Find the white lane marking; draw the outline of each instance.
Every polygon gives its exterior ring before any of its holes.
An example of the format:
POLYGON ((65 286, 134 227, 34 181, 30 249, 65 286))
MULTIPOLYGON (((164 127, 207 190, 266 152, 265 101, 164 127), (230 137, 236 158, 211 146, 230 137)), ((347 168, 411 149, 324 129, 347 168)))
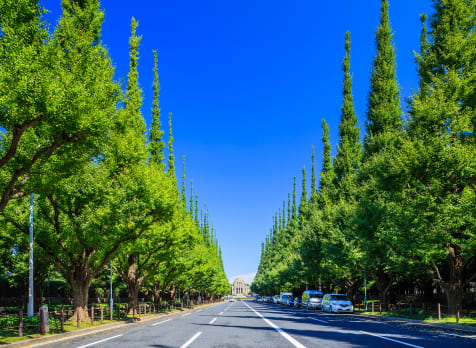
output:
POLYGON ((219 315, 221 315, 225 312, 220 312, 219 315))
POLYGON ((329 322, 322 320, 316 318, 310 317, 308 317, 312 320, 319 321, 320 322, 327 323, 329 322))
POLYGON ((124 336, 121 334, 119 335, 118 335, 101 340, 78 347, 79 348, 83 348, 87 347, 100 343, 113 339, 119 337, 124 336))
POLYGON ((152 324, 151 326, 154 326, 159 325, 172 320, 173 319, 168 319, 166 320, 152 324))
POLYGON ((200 312, 204 309, 199 309, 201 310, 197 310, 196 312, 200 312))
POLYGON ((451 336, 455 336, 464 338, 468 338, 471 339, 476 340, 476 336, 465 336, 456 334, 448 333, 442 333, 442 334, 451 336))
POLYGON ((424 348, 420 346, 419 346, 404 342, 394 339, 383 336, 382 336, 368 332, 364 331, 359 331, 365 334, 367 334, 376 337, 386 340, 387 340, 398 343, 408 346, 416 348, 424 348))
POLYGON ((196 334, 181 346, 180 348, 185 348, 189 346, 197 337, 201 335, 202 332, 197 332, 196 334))
POLYGON ((183 315, 182 316, 182 317, 187 316, 193 313, 187 313, 183 315))
POLYGON ((299 342, 288 334, 283 330, 274 324, 274 323, 267 319, 259 313, 253 308, 247 304, 248 303, 242 302, 257 315, 263 319, 268 325, 272 327, 277 331, 292 344, 296 347, 299 348, 307 348, 299 342))
POLYGON ((217 317, 216 317, 210 321, 209 324, 213 324, 217 319, 217 317))

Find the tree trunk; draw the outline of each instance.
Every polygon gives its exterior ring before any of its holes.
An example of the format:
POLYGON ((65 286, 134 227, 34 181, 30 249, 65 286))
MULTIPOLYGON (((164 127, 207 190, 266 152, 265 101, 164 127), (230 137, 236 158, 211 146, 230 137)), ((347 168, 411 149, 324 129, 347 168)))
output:
POLYGON ((439 269, 435 263, 432 263, 436 271, 438 284, 447 296, 448 313, 454 315, 456 312, 456 306, 457 304, 461 310, 461 306, 463 297, 463 274, 464 264, 460 249, 458 246, 452 245, 447 245, 449 253, 448 257, 449 273, 449 278, 446 282, 439 271, 439 269))
POLYGON ((73 298, 73 303, 74 313, 71 319, 72 321, 76 321, 79 312, 79 317, 81 322, 90 322, 88 311, 88 298, 89 288, 92 280, 82 278, 84 279, 77 279, 73 280, 70 284, 72 290, 73 298))
POLYGON ((134 310, 135 310, 137 314, 138 298, 139 286, 137 283, 133 282, 127 282, 127 286, 129 303, 129 315, 132 315, 133 311, 134 310))

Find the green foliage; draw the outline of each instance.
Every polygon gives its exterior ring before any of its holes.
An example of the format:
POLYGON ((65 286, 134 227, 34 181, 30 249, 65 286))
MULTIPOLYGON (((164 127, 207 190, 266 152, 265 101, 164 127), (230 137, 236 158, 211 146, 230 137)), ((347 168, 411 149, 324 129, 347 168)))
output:
POLYGON ((420 82, 419 90, 409 101, 409 117, 403 125, 395 65, 395 53, 388 13, 388 0, 382 0, 380 24, 376 34, 377 53, 373 62, 363 157, 352 97, 350 67, 350 35, 346 35, 346 56, 344 60, 344 99, 339 130, 340 143, 332 166, 328 125, 323 121, 323 162, 317 199, 312 199, 298 211, 299 225, 288 223, 284 233, 273 228, 262 245, 260 264, 251 289, 263 294, 275 294, 282 290, 301 291, 305 288, 316 288, 322 283, 324 291, 344 291, 351 295, 362 289, 362 277, 366 276, 368 286, 377 290, 383 303, 389 294, 403 288, 412 291, 417 287, 427 290, 423 284, 438 285, 446 296, 450 314, 463 302, 463 292, 476 277, 476 193, 474 185, 476 177, 476 96, 475 92, 476 60, 476 5, 474 1, 458 0, 450 1, 434 0, 435 13, 430 17, 429 32, 425 24, 426 14, 421 17, 423 27, 420 36, 420 52, 416 58, 420 82))

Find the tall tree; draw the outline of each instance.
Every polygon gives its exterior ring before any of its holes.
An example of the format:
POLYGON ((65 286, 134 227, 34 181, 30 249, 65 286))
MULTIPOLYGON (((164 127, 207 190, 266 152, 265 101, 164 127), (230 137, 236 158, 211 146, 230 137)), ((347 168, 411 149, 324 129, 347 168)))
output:
POLYGON ((175 179, 175 160, 174 155, 173 144, 174 140, 172 132, 172 113, 169 113, 169 129, 168 150, 168 154, 169 152, 168 161, 168 171, 169 175, 175 179))
POLYGON ((323 144, 322 165, 322 169, 320 174, 319 189, 322 196, 333 184, 335 178, 334 169, 332 164, 331 153, 331 147, 329 141, 329 129, 328 125, 324 119, 322 119, 322 125, 323 133, 322 140, 323 144))
POLYGON ((153 51, 154 59, 154 66, 153 70, 154 74, 153 89, 153 96, 154 94, 152 113, 152 123, 149 135, 150 156, 150 160, 156 163, 161 165, 162 169, 164 166, 164 151, 165 145, 163 141, 163 130, 161 130, 159 99, 160 86, 159 81, 157 62, 158 62, 157 55, 157 51, 155 50, 153 51))
POLYGON ((397 137, 402 125, 401 119, 402 113, 400 105, 400 91, 396 77, 395 49, 392 40, 393 35, 390 24, 388 10, 388 0, 382 0, 381 5, 380 23, 376 33, 376 43, 377 53, 373 60, 373 67, 371 72, 370 89, 368 96, 368 103, 367 120, 366 124, 367 132, 364 143, 365 155, 367 158, 378 152, 390 142, 397 137))
POLYGON ((347 32, 345 38, 345 48, 346 54, 342 65, 344 73, 343 104, 341 108, 341 114, 339 126, 339 143, 336 155, 334 161, 334 167, 337 183, 341 183, 349 176, 356 172, 360 164, 362 151, 359 139, 360 135, 360 129, 357 125, 357 119, 354 108, 352 90, 352 77, 350 73, 350 49, 351 45, 350 38, 350 32, 347 32))
POLYGON ((96 0, 79 1, 67 0, 62 1, 63 13, 53 35, 49 37, 48 28, 41 19, 44 9, 38 5, 39 1, 25 1, 5 0, 0 7, 0 103, 1 107, 0 114, 0 212, 4 210, 9 201, 35 191, 36 193, 47 184, 51 186, 61 177, 68 176, 92 157, 96 156, 100 145, 107 133, 120 91, 119 86, 113 80, 113 68, 107 52, 101 43, 100 32, 103 20, 103 14, 96 0))

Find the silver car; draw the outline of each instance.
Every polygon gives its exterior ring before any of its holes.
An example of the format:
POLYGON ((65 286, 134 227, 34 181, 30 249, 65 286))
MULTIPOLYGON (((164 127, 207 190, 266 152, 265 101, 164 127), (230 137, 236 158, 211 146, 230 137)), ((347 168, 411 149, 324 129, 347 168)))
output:
POLYGON ((342 312, 353 313, 353 305, 349 297, 344 294, 325 294, 322 301, 322 311, 333 312, 342 312))

